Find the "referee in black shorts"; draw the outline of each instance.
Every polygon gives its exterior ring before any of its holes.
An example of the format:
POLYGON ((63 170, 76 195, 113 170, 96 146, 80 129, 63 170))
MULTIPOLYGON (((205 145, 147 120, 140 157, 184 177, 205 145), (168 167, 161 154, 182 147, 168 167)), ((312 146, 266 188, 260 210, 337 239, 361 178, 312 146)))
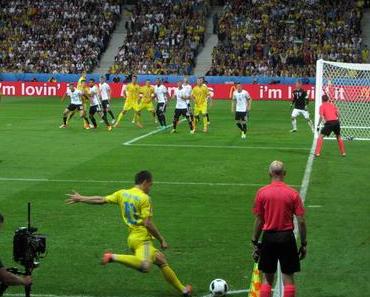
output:
POLYGON ((256 216, 252 240, 255 249, 253 256, 256 261, 258 261, 259 270, 263 272, 263 279, 260 291, 260 297, 271 297, 271 289, 273 284, 278 262, 280 262, 281 270, 283 275, 284 291, 284 297, 295 297, 294 273, 300 272, 300 259, 305 258, 307 245, 306 236, 306 227, 304 217, 304 210, 301 198, 298 192, 283 182, 286 174, 284 164, 280 161, 274 161, 270 164, 269 173, 272 182, 268 185, 259 189, 256 195, 253 211, 256 216), (295 238, 293 231, 294 227, 293 219, 295 214, 297 218, 301 242, 301 246, 298 251, 295 238), (258 241, 262 233, 262 241, 258 241))

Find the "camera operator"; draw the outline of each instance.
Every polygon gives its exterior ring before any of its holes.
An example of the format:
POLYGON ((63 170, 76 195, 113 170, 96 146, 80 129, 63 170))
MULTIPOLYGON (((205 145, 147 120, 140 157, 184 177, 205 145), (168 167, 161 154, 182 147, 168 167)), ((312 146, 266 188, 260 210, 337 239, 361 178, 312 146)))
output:
MULTIPOLYGON (((21 285, 26 286, 31 285, 32 281, 31 276, 20 277, 10 272, 5 268, 0 259, 0 287, 14 286, 18 286, 21 285)), ((1 229, 4 222, 4 218, 0 213, 0 229, 1 229)))

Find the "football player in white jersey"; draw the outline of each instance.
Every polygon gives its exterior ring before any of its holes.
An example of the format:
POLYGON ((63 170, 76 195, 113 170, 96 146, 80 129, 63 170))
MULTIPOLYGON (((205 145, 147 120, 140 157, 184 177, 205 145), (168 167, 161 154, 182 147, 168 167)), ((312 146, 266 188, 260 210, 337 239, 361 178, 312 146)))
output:
POLYGON ((167 88, 165 86, 161 80, 161 79, 157 78, 156 83, 154 87, 154 93, 156 102, 157 100, 156 113, 157 117, 161 127, 164 128, 166 127, 166 119, 165 115, 167 102, 169 97, 167 88))
POLYGON ((187 77, 184 77, 183 83, 182 86, 184 90, 185 93, 187 106, 191 120, 194 122, 194 117, 190 101, 191 98, 192 88, 187 77))
POLYGON ((111 98, 111 89, 109 85, 106 81, 106 78, 103 76, 100 77, 100 81, 99 88, 102 105, 103 112, 104 116, 108 119, 107 116, 108 112, 112 119, 111 122, 113 125, 115 122, 115 117, 112 111, 110 106, 111 98))
POLYGON ((193 125, 188 108, 187 101, 186 103, 187 97, 187 93, 185 89, 184 90, 182 81, 178 81, 177 86, 177 87, 172 98, 176 100, 176 105, 173 122, 173 128, 171 132, 171 133, 175 133, 176 131, 177 124, 179 120, 180 116, 182 116, 186 118, 188 122, 190 130, 190 133, 194 134, 195 131, 193 125))
POLYGON ((233 93, 232 102, 231 112, 235 112, 235 119, 237 127, 241 130, 241 138, 244 139, 246 138, 247 124, 247 120, 248 114, 251 109, 251 102, 252 100, 249 94, 246 90, 243 90, 241 83, 237 83, 236 85, 236 89, 233 93))
MULTIPOLYGON (((99 92, 99 88, 98 87, 95 83, 94 79, 90 79, 89 82, 90 93, 89 98, 90 104, 89 113, 89 117, 93 125, 92 128, 97 128, 97 123, 95 118, 94 116, 96 112, 101 113, 102 111, 100 100, 99 92)), ((110 131, 112 130, 112 126, 109 123, 107 119, 106 115, 102 115, 102 118, 108 129, 110 131)))
POLYGON ((75 88, 75 87, 71 82, 68 86, 68 87, 66 92, 61 99, 62 103, 68 95, 69 98, 70 96, 70 103, 65 109, 63 113, 63 124, 58 128, 67 128, 67 120, 70 115, 76 110, 78 110, 80 114, 80 116, 84 121, 85 125, 85 129, 89 129, 89 122, 86 116, 86 114, 83 105, 82 98, 83 92, 75 88))

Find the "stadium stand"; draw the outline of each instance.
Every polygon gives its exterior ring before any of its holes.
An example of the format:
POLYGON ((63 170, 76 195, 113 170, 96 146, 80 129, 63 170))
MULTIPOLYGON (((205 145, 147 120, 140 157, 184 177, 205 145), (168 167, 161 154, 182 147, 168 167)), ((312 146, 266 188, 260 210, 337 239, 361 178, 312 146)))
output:
POLYGON ((128 32, 127 37, 115 58, 115 62, 110 69, 111 73, 163 74, 191 74, 195 65, 195 58, 204 41, 206 18, 209 11, 209 4, 208 0, 191 0, 187 1, 169 0, 144 0, 138 2, 133 9, 131 18, 126 24, 128 32))
POLYGON ((98 62, 101 54, 107 46, 110 36, 119 20, 122 0, 67 0, 59 1, 37 0, 0 0, 0 70, 12 72, 73 73, 79 73, 83 71, 91 71, 98 62))
POLYGON ((215 26, 219 41, 212 54, 212 66, 206 75, 253 75, 299 77, 315 76, 315 60, 322 58, 328 60, 348 62, 367 62, 368 56, 368 50, 362 42, 361 36, 361 20, 363 12, 364 1, 345 0, 331 1, 305 0, 286 0, 282 1, 272 0, 233 0, 226 1, 222 13, 216 18, 218 22, 215 26))

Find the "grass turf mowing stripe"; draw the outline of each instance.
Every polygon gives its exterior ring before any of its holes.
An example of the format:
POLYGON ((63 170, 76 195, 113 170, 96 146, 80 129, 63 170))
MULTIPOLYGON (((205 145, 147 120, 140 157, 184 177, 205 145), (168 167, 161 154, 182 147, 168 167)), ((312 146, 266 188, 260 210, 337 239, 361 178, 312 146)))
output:
POLYGON ((160 147, 160 148, 164 147, 168 147, 189 148, 206 148, 227 149, 246 149, 267 150, 297 150, 308 151, 309 149, 301 147, 281 147, 259 146, 231 146, 209 145, 202 145, 180 144, 154 144, 148 143, 138 144, 134 144, 127 142, 123 144, 127 146, 133 146, 160 147))
MULTIPOLYGON (((119 183, 130 184, 133 182, 130 180, 83 180, 61 179, 35 178, 24 178, 0 177, 0 182, 2 181, 37 182, 46 182, 69 183, 119 183)), ((155 181, 154 184, 175 185, 188 185, 211 186, 229 186, 244 187, 242 186, 249 187, 257 187, 262 186, 265 184, 251 183, 224 183, 202 182, 187 182, 155 181)), ((290 185, 294 187, 299 187, 299 185, 290 185)))

